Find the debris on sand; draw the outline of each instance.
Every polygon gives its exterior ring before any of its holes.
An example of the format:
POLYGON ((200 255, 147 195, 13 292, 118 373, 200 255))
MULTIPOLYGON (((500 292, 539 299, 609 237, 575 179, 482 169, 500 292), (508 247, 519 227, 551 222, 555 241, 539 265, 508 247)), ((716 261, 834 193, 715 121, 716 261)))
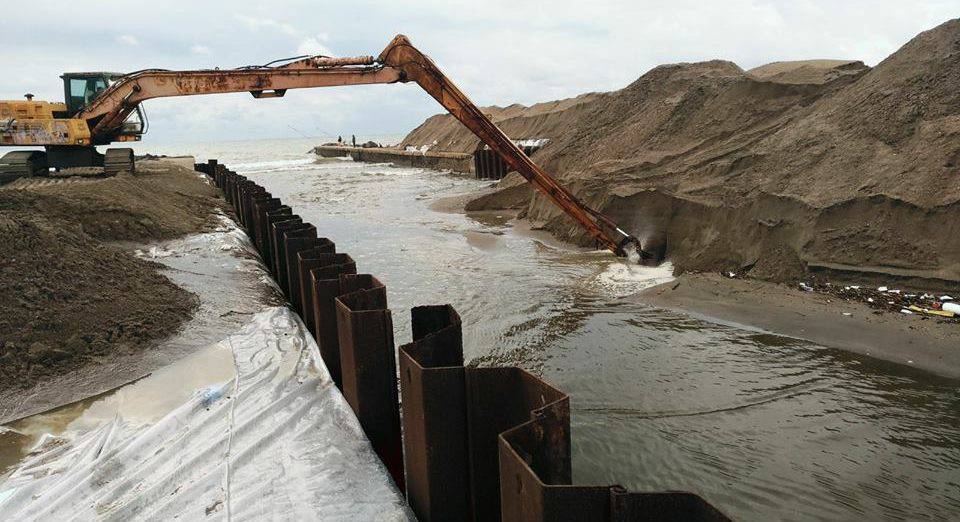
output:
POLYGON ((857 301, 868 305, 873 309, 875 314, 890 313, 900 313, 906 315, 916 315, 926 318, 933 318, 942 323, 960 325, 960 305, 955 305, 955 309, 935 296, 925 292, 913 293, 882 286, 876 288, 854 285, 846 285, 815 281, 811 283, 804 282, 800 283, 800 288, 804 290, 833 296, 842 301, 857 301))

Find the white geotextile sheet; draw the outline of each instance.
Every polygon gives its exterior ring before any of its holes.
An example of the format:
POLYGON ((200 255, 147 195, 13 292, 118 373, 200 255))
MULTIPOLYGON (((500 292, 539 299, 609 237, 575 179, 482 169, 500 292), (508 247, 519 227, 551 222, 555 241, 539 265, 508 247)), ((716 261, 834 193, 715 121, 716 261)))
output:
POLYGON ((223 341, 232 351, 238 377, 197 391, 185 403, 151 425, 134 425, 117 417, 73 438, 46 437, 0 487, 0 518, 6 520, 407 520, 413 518, 404 500, 370 446, 353 413, 331 379, 319 355, 317 346, 298 318, 287 307, 275 307, 256 314, 245 329, 223 341))

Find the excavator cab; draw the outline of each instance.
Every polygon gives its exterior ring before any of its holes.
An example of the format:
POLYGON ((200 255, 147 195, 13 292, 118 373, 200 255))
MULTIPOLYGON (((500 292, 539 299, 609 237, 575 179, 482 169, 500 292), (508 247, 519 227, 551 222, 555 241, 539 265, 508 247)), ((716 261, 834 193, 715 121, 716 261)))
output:
MULTIPOLYGON (((117 79, 126 76, 122 73, 102 72, 82 72, 78 73, 66 73, 61 76, 64 82, 65 102, 67 108, 65 117, 72 117, 81 110, 92 102, 117 79)), ((125 139, 121 138, 117 141, 136 141, 147 131, 147 123, 145 115, 141 107, 137 106, 136 110, 129 116, 120 129, 119 136, 126 136, 131 138, 125 139)))
POLYGON ((103 72, 84 72, 80 73, 66 73, 61 76, 64 82, 65 98, 68 116, 72 116, 93 101, 103 91, 107 89, 113 79, 122 76, 122 74, 103 72))

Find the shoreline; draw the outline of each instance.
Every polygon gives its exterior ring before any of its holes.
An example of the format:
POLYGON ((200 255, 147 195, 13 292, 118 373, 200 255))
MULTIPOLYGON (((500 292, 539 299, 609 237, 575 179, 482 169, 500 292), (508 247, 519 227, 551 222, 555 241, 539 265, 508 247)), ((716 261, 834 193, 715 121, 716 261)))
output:
POLYGON ((712 322, 720 322, 760 329, 773 334, 806 340, 825 347, 838 349, 919 369, 950 379, 960 379, 960 332, 955 325, 939 325, 935 320, 890 313, 879 313, 860 302, 839 300, 826 294, 806 292, 783 285, 747 279, 732 279, 713 274, 681 274, 674 281, 646 289, 628 298, 634 301, 691 315, 712 322))
MULTIPOLYGON (((762 330, 772 334, 806 340, 825 347, 862 355, 922 370, 948 379, 960 379, 960 329, 957 325, 937 324, 936 319, 878 311, 861 302, 842 300, 828 294, 817 292, 805 292, 791 286, 748 278, 727 278, 713 273, 699 272, 679 275, 674 281, 649 288, 626 298, 634 301, 694 316, 703 320, 762 330)), ((466 210, 470 202, 496 192, 495 187, 485 187, 472 192, 438 199, 431 203, 430 208, 438 212, 461 213, 469 216, 508 215, 516 232, 538 239, 570 245, 545 230, 537 229, 515 209, 466 210)), ((875 282, 867 274, 847 273, 840 281, 875 282)))

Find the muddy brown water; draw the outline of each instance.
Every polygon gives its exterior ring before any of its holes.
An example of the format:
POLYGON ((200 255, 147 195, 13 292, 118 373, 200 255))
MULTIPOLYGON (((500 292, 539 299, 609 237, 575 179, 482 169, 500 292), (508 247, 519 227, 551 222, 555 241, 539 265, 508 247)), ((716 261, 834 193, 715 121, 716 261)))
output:
POLYGON ((432 211, 429 204, 439 197, 466 193, 484 182, 425 170, 331 160, 315 163, 291 147, 288 154, 279 152, 250 161, 253 151, 238 152, 235 161, 221 153, 221 160, 267 188, 355 258, 361 271, 376 274, 387 286, 399 344, 409 340, 409 307, 451 302, 463 316, 466 357, 480 364, 518 364, 540 374, 571 396, 575 482, 584 484, 617 483, 636 490, 684 489, 698 492, 729 514, 743 520, 948 519, 960 513, 960 399, 955 382, 906 367, 737 326, 718 324, 626 301, 625 296, 670 277, 665 271, 628 267, 604 253, 572 249, 514 227, 506 215, 469 216, 432 211))
POLYGON ((576 250, 522 229, 503 215, 468 216, 430 210, 435 198, 466 193, 483 184, 472 179, 425 170, 331 160, 317 163, 303 152, 313 144, 305 139, 179 147, 153 152, 196 153, 216 158, 261 184, 356 259, 361 272, 373 273, 386 284, 399 344, 410 339, 409 307, 451 302, 463 316, 466 358, 482 365, 517 364, 539 374, 571 396, 575 482, 582 484, 618 483, 639 491, 678 489, 697 492, 730 515, 743 520, 878 520, 951 519, 960 514, 960 399, 957 382, 893 364, 737 326, 718 324, 630 302, 623 297, 669 278, 669 269, 630 268, 605 253, 576 250))

